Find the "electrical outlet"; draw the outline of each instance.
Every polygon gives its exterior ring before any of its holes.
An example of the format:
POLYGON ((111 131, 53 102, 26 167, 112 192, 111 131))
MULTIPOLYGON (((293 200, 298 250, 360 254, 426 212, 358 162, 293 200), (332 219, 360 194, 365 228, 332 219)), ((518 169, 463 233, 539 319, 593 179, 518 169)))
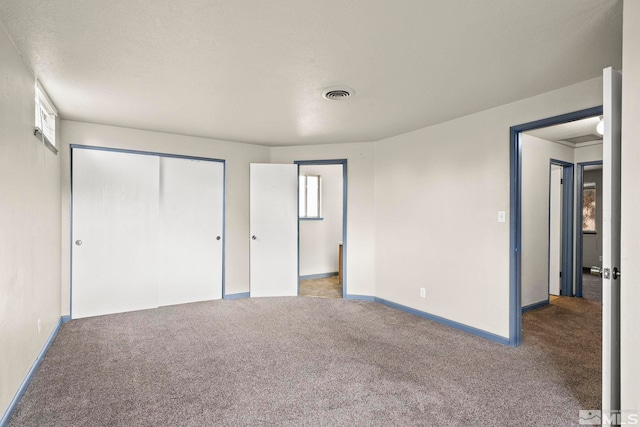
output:
POLYGON ((39 335, 41 332, 41 318, 39 318, 37 322, 37 329, 39 335))
POLYGON ((420 288, 420 297, 425 298, 426 296, 426 289, 424 288, 420 288))

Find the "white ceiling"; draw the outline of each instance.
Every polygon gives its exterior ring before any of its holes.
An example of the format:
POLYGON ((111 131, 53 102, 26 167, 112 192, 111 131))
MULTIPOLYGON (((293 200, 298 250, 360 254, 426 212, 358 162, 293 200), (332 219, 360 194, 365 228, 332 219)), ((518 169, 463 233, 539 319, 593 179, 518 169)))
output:
POLYGON ((0 0, 0 20, 38 79, 42 82, 63 118, 75 120, 275 146, 379 140, 596 77, 607 66, 621 67, 621 0, 279 0, 264 1, 254 0, 62 0, 56 1, 0 0), (323 88, 340 85, 352 87, 357 94, 348 100, 328 101, 321 97, 323 88))
POLYGON ((597 132, 596 127, 600 120, 598 116, 583 119, 547 127, 537 129, 524 132, 524 133, 550 141, 562 143, 566 145, 577 146, 589 143, 602 143, 602 138, 597 132), (583 143, 573 144, 563 140, 589 135, 594 136, 583 143))

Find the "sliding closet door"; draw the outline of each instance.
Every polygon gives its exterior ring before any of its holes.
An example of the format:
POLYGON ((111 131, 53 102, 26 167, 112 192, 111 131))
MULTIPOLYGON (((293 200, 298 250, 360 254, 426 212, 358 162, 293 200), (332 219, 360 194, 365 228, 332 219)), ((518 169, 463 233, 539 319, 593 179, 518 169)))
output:
POLYGON ((72 189, 73 200, 72 251, 72 318, 78 318, 157 307, 158 303, 158 230, 159 158, 154 156, 86 149, 74 149, 72 153, 73 168, 72 189))
POLYGON ((224 199, 224 164, 220 162, 163 157, 160 160, 160 224, 159 247, 160 251, 159 274, 159 305, 168 305, 222 298, 223 203, 224 199))

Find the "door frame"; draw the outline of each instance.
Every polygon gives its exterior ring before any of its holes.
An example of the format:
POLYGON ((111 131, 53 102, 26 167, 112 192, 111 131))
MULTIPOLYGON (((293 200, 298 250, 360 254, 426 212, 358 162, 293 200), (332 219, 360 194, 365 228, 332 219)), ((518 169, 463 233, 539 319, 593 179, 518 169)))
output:
MULTIPOLYGON (((573 296, 573 240, 573 236, 574 185, 574 164, 560 160, 550 158, 549 177, 551 176, 551 169, 552 165, 561 166, 563 170, 562 205, 562 220, 561 250, 562 256, 561 271, 562 275, 560 296, 573 296)), ((551 243, 550 238, 550 216, 551 218, 550 208, 551 204, 549 203, 549 222, 548 254, 549 258, 548 262, 550 267, 550 247, 551 243)), ((551 201, 551 182, 550 180, 549 185, 549 202, 551 201)))
POLYGON ((577 203, 576 204, 576 226, 575 230, 576 236, 576 262, 575 275, 576 279, 575 283, 575 297, 582 297, 583 283, 583 235, 582 226, 584 202, 582 195, 582 190, 584 183, 584 172, 585 166, 603 165, 603 160, 591 161, 577 163, 576 192, 577 203))
MULTIPOLYGON (((347 262, 347 182, 347 159, 333 159, 329 160, 299 160, 292 162, 298 166, 298 175, 299 177, 300 166, 311 166, 334 165, 342 165, 343 177, 343 204, 342 227, 342 240, 343 244, 342 263, 343 267, 342 290, 342 298, 346 298, 348 294, 347 289, 347 271, 348 267, 347 262)), ((298 293, 299 295, 300 259, 300 222, 299 213, 297 213, 298 219, 298 293)))
POLYGON ((520 137, 522 132, 535 129, 582 119, 602 115, 603 105, 534 121, 510 127, 510 210, 511 216, 510 220, 509 257, 510 261, 509 274, 509 346, 519 346, 522 341, 522 313, 521 290, 521 269, 522 261, 521 257, 522 239, 522 141, 520 137))
POLYGON ((81 149, 114 152, 162 157, 204 161, 215 162, 220 162, 223 166, 223 199, 222 208, 223 212, 222 221, 222 264, 221 273, 222 299, 226 299, 225 286, 225 264, 226 256, 225 252, 226 242, 226 192, 227 188, 226 181, 226 160, 222 159, 204 157, 138 150, 76 144, 70 144, 70 215, 69 238, 69 315, 72 320, 73 316, 73 308, 72 304, 73 286, 73 212, 74 201, 73 180, 74 149, 81 149))

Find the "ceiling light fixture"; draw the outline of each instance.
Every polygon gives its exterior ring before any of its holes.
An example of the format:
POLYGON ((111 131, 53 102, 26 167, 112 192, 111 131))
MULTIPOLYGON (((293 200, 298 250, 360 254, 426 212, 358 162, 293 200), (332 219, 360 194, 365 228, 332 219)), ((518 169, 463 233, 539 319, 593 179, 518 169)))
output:
POLYGON ((350 97, 355 94, 354 90, 348 87, 344 86, 329 87, 322 91, 322 95, 325 99, 332 100, 343 100, 350 97))
POLYGON ((600 135, 604 135, 604 123, 603 116, 600 116, 599 121, 596 127, 596 132, 600 135))

